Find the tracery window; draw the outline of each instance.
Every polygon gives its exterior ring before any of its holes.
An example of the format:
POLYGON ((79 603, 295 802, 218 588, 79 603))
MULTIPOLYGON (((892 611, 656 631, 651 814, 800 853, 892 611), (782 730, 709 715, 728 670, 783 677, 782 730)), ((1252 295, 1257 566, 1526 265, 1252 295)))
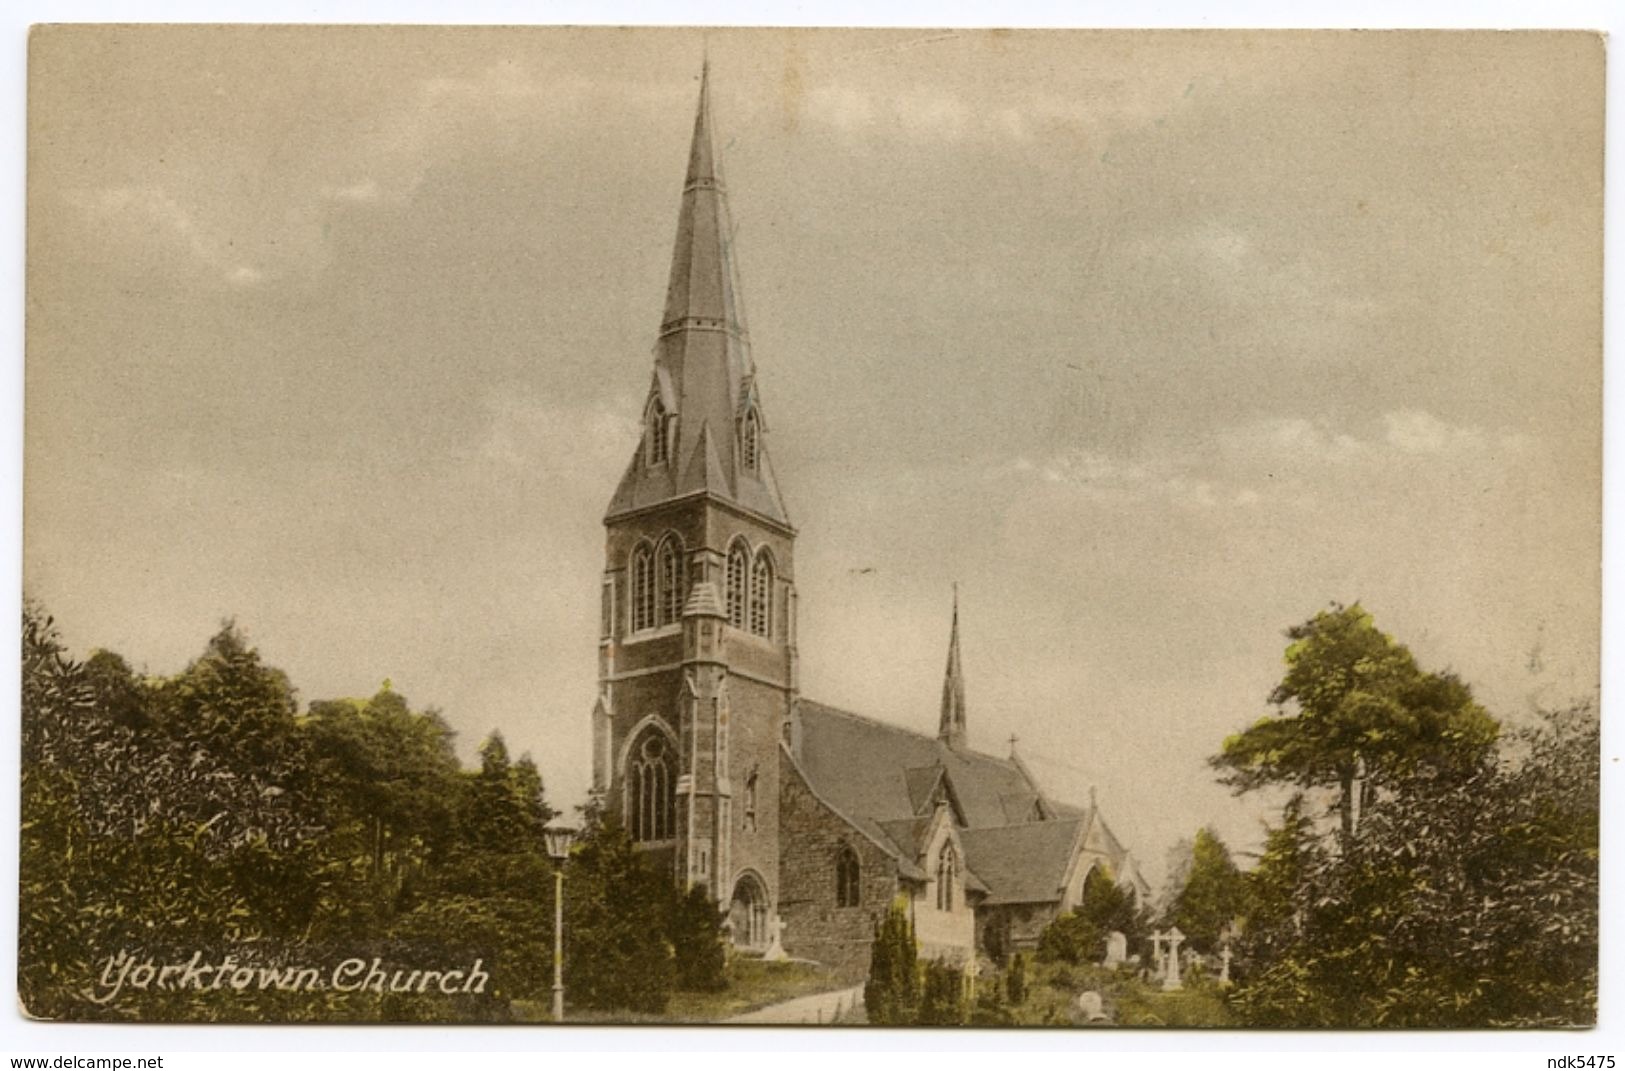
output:
POLYGON ((750 631, 756 635, 769 636, 771 632, 771 613, 773 572, 771 560, 765 549, 757 554, 751 576, 750 591, 750 631))
POLYGON ((664 735, 656 730, 649 730, 635 747, 628 773, 628 819, 633 839, 637 841, 654 841, 670 839, 675 836, 675 780, 670 746, 664 735))
POLYGON ((728 619, 731 626, 744 629, 746 620, 746 591, 750 572, 748 552, 742 542, 736 542, 729 551, 726 573, 726 599, 728 619))
POLYGON ((669 536, 661 545, 657 559, 658 605, 659 624, 674 624, 680 620, 685 593, 684 576, 684 565, 680 544, 675 536, 669 536))
POLYGON ((952 911, 954 907, 954 887, 958 874, 957 854, 951 842, 944 844, 939 856, 936 876, 937 884, 937 906, 939 910, 952 911))
POLYGON ((630 572, 630 599, 632 619, 631 626, 634 633, 655 627, 656 596, 653 552, 647 544, 639 544, 633 554, 630 572))
POLYGON ((836 867, 837 907, 855 907, 860 905, 861 895, 861 866, 856 852, 848 845, 843 845, 838 853, 836 867))

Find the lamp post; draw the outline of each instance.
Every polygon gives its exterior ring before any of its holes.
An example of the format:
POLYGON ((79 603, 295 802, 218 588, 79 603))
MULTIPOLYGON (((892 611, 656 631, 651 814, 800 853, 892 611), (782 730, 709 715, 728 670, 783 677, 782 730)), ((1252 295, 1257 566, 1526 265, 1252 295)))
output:
POLYGON ((555 864, 555 935, 553 961, 552 1016, 554 1022, 562 1022, 564 1013, 564 990, 562 980, 562 927, 563 883, 564 869, 575 834, 575 830, 559 827, 549 827, 544 830, 547 853, 555 864))

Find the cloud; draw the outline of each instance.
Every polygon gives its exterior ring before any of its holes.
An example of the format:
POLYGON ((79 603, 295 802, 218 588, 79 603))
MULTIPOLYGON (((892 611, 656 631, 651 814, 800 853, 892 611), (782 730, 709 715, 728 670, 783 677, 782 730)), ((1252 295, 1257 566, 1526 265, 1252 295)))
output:
POLYGON ((323 188, 323 196, 329 200, 355 204, 364 204, 377 202, 381 196, 380 186, 375 179, 370 178, 344 186, 328 186, 323 188))
POLYGON ((1489 439, 1483 431, 1475 427, 1454 426, 1423 410, 1401 410, 1384 414, 1383 419, 1386 429, 1384 441, 1390 446, 1406 454, 1456 454, 1481 452, 1489 446, 1489 439))
POLYGON ((1207 439, 1132 456, 1082 449, 1064 451, 1047 458, 1017 457, 1008 471, 1093 502, 1123 505, 1161 505, 1183 510, 1249 509, 1267 501, 1312 500, 1330 488, 1391 482, 1397 478, 1422 483, 1434 477, 1500 467, 1510 454, 1529 454, 1539 445, 1530 435, 1507 430, 1493 432, 1476 426, 1452 424, 1422 409, 1384 412, 1365 437, 1340 429, 1324 418, 1266 417, 1222 429, 1207 439))
POLYGON ((64 197, 87 217, 99 233, 114 240, 121 240, 152 250, 177 252, 233 286, 251 286, 264 279, 263 271, 232 256, 232 240, 199 223, 194 213, 157 185, 128 185, 66 191, 64 197))

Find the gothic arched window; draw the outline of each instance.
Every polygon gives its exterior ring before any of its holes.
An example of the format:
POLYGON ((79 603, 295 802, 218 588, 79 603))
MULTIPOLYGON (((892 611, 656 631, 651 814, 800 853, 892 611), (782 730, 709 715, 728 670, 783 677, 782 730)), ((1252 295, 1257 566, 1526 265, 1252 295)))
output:
POLYGON ((630 571, 630 588, 631 626, 633 633, 655 627, 656 598, 653 552, 647 544, 641 542, 633 552, 630 571))
POLYGON ((667 461, 669 448, 669 427, 668 414, 664 405, 657 395, 651 401, 646 411, 645 424, 645 440, 647 463, 652 466, 663 464, 667 461))
POLYGON ((658 612, 659 624, 674 624, 680 620, 685 593, 684 576, 684 565, 680 541, 674 536, 668 536, 662 543, 657 555, 658 612))
POLYGON ((954 907, 954 888, 958 871, 957 854, 951 842, 944 844, 939 855, 936 877, 937 883, 937 908, 944 911, 952 911, 954 907))
POLYGON ((750 568, 749 554, 742 541, 736 541, 729 551, 726 572, 726 601, 729 624, 736 628, 744 628, 746 621, 746 591, 749 580, 750 568))
POLYGON ((836 867, 837 907, 856 907, 860 905, 861 895, 861 866, 856 852, 848 845, 843 845, 838 852, 836 867))
POLYGON ((741 454, 743 465, 749 471, 754 472, 758 469, 760 444, 760 427, 755 411, 751 410, 745 416, 741 433, 741 454))
POLYGON ((654 841, 670 839, 675 836, 675 782, 671 749, 665 736, 657 730, 649 730, 634 748, 627 776, 627 808, 628 822, 633 839, 637 841, 654 841))
POLYGON ((749 627, 753 634, 767 636, 771 635, 771 620, 773 569, 770 557, 765 548, 757 553, 751 576, 749 612, 749 627))

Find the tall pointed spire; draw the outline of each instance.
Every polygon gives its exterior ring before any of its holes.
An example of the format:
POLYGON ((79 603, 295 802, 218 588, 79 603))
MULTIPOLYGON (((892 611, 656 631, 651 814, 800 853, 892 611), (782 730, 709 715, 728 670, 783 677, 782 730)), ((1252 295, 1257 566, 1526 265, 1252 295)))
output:
POLYGON ((967 710, 959 641, 957 582, 954 586, 953 613, 948 658, 943 691, 939 729, 939 739, 953 749, 966 747, 967 722, 967 710))
POLYGON ((760 412, 733 254, 733 229, 713 138, 708 59, 702 66, 697 107, 685 176, 668 286, 658 336, 650 408, 661 413, 663 422, 646 419, 645 446, 634 458, 609 508, 610 517, 701 492, 720 497, 787 528, 789 523, 765 450, 766 423, 760 412), (665 436, 666 450, 647 450, 647 437, 653 434, 665 436))

